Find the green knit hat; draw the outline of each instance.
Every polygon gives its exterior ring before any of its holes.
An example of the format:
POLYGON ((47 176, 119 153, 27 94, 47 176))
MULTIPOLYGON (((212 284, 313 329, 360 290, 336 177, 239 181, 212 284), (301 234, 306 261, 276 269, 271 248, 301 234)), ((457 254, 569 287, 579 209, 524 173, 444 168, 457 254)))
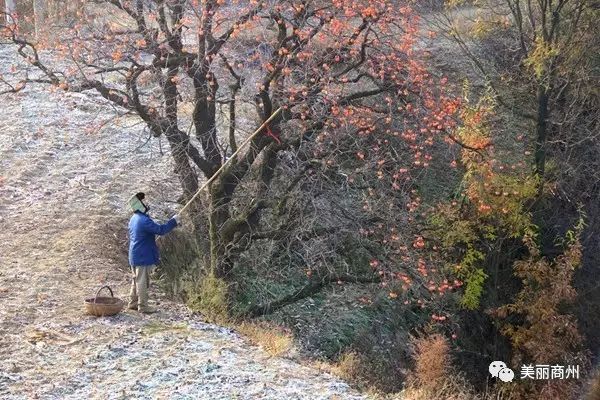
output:
POLYGON ((143 213, 147 212, 147 206, 141 201, 145 198, 145 194, 142 192, 138 192, 129 199, 128 203, 130 207, 133 212, 138 211, 142 212, 143 213))

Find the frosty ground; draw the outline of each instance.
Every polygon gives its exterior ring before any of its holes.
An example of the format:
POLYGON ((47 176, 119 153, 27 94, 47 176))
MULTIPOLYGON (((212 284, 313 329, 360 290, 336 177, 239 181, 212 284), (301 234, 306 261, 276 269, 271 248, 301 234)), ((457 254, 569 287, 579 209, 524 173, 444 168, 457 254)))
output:
MULTIPOLYGON (((29 88, 19 93, 0 96, 0 299, 0 399, 159 398, 242 399, 364 399, 335 377, 290 359, 274 358, 227 329, 204 323, 200 316, 191 315, 184 306, 167 300, 153 287, 153 294, 160 302, 160 314, 148 316, 129 311, 114 317, 96 318, 84 315, 83 300, 104 284, 109 284, 120 298, 126 297, 129 282, 124 231, 128 213, 124 206, 127 197, 137 191, 145 191, 153 198, 154 216, 163 219, 174 213, 178 189, 166 143, 150 139, 137 120, 129 116, 114 118, 117 112, 97 98, 81 94, 54 93, 29 88)), ((13 65, 24 69, 10 47, 0 45, 0 74, 11 75, 13 65)))

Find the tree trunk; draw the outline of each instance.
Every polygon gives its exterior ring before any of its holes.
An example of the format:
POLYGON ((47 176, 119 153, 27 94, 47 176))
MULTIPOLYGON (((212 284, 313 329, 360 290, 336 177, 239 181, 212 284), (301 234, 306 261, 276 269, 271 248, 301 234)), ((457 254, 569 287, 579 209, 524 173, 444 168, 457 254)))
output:
POLYGON ((377 275, 361 277, 359 276, 353 276, 346 274, 330 274, 313 281, 309 281, 307 285, 298 290, 272 302, 263 304, 255 305, 249 308, 243 315, 252 318, 267 315, 284 307, 311 296, 319 292, 327 286, 334 282, 359 283, 377 283, 381 282, 381 277, 377 275))
POLYGON ((190 205, 188 216, 191 220, 194 234, 196 238, 198 238, 197 242, 200 252, 199 257, 201 260, 201 272, 207 275, 209 274, 211 262, 211 255, 210 242, 208 239, 210 234, 209 227, 209 218, 206 217, 209 206, 208 195, 204 192, 205 197, 200 197, 190 205))
POLYGON ((14 23, 14 21, 12 17, 12 15, 14 15, 16 11, 16 1, 14 0, 6 0, 5 5, 5 11, 7 15, 6 18, 6 22, 9 24, 14 23))
POLYGON ((216 83, 212 86, 208 84, 205 80, 194 79, 194 83, 196 94, 196 102, 193 114, 194 125, 196 130, 196 137, 201 144, 206 158, 212 165, 214 169, 213 173, 221 166, 222 160, 218 144, 216 125, 216 111, 215 102, 217 87, 216 83))
POLYGON ((230 218, 228 206, 229 206, 229 198, 223 194, 220 183, 218 180, 212 184, 216 189, 210 188, 209 232, 210 260, 210 270, 213 275, 220 278, 225 278, 231 270, 231 263, 227 256, 228 243, 228 239, 223 237, 222 232, 222 227, 230 218))
POLYGON ((47 17, 47 5, 45 0, 33 0, 33 4, 35 24, 35 33, 36 39, 40 39, 47 17))
POLYGON ((54 23, 62 24, 66 22, 76 15, 77 8, 81 6, 80 2, 77 0, 71 0, 62 2, 54 0, 47 0, 46 2, 47 4, 45 8, 46 14, 46 18, 50 20, 54 23))
POLYGON ((190 164, 186 150, 187 144, 185 134, 178 131, 177 128, 170 128, 166 133, 167 139, 171 148, 171 152, 175 165, 175 171, 182 187, 185 199, 188 200, 195 194, 198 189, 198 177, 194 169, 190 164))
POLYGON ((550 93, 548 88, 542 84, 538 87, 537 100, 537 112, 536 135, 535 158, 535 172, 542 180, 545 174, 546 152, 546 147, 548 128, 549 104, 550 93))

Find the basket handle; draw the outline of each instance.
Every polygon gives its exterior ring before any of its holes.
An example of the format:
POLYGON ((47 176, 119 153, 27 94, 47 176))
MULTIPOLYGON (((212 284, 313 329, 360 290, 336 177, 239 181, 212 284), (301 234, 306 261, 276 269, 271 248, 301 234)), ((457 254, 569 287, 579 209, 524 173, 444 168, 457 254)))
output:
POLYGON ((103 286, 97 290, 94 300, 94 303, 96 303, 97 298, 99 294, 102 289, 107 288, 109 290, 111 297, 115 297, 114 296, 112 289, 107 285, 103 286))

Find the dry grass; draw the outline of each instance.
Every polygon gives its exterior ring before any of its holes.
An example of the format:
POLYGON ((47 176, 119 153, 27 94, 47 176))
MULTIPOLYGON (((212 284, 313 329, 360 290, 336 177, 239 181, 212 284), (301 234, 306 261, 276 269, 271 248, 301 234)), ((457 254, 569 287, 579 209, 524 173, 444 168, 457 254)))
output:
POLYGON ((228 284, 222 279, 212 276, 206 276, 201 281, 193 293, 193 297, 188 298, 188 305, 192 310, 200 312, 208 322, 221 324, 228 324, 229 319, 228 290, 229 292, 228 284))
POLYGON ((483 400, 483 398, 474 394, 466 388, 462 387, 459 383, 448 382, 433 391, 423 388, 417 388, 411 387, 404 391, 402 393, 398 400, 434 400, 432 399, 441 400, 483 400))
POLYGON ((400 374, 385 360, 378 358, 372 354, 364 354, 359 351, 351 350, 340 355, 336 363, 330 364, 327 370, 333 374, 348 382, 362 391, 369 394, 369 397, 374 399, 383 398, 389 398, 390 393, 394 393, 401 388, 404 377, 400 374))
POLYGON ((282 356, 288 354, 293 348, 293 340, 292 335, 280 327, 275 325, 264 322, 242 322, 232 327, 246 337, 253 343, 262 347, 266 352, 272 356, 282 356))
POLYGON ((419 387, 430 389, 435 389, 441 386, 448 377, 448 374, 451 368, 450 349, 448 342, 442 335, 436 334, 415 341, 415 364, 414 377, 419 387))
POLYGON ((376 399, 383 398, 388 398, 387 394, 376 386, 377 382, 377 372, 373 370, 374 366, 365 356, 354 350, 344 352, 339 357, 336 363, 324 363, 319 366, 320 369, 328 372, 351 384, 365 393, 368 393, 370 398, 376 399))
POLYGON ((341 355, 336 364, 331 367, 331 372, 343 379, 349 381, 353 381, 357 379, 357 377, 361 375, 362 366, 361 359, 360 355, 353 351, 345 353, 341 355))
POLYGON ((369 385, 372 381, 374 372, 373 365, 362 355, 354 351, 343 353, 335 364, 320 367, 333 374, 362 388, 374 399, 399 400, 484 400, 484 397, 478 396, 461 375, 454 373, 449 353, 450 349, 446 339, 440 335, 434 335, 415 341, 415 361, 416 365, 413 374, 408 380, 406 389, 394 394, 387 394, 369 385))
POLYGON ((413 374, 408 383, 407 389, 402 392, 400 398, 404 400, 428 400, 432 399, 457 400, 478 400, 483 398, 477 395, 461 374, 456 372, 452 364, 450 353, 450 347, 446 338, 438 333, 414 341, 415 355, 414 353, 415 366, 413 374))

